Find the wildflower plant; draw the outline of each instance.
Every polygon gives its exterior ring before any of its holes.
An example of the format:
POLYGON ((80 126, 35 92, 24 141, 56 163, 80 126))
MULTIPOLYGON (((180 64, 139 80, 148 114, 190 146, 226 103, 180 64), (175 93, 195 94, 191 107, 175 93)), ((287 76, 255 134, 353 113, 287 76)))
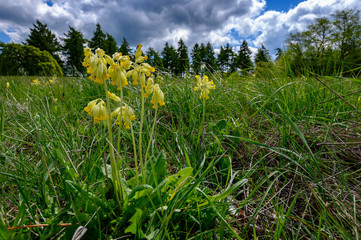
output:
POLYGON ((36 86, 41 85, 41 84, 38 79, 38 78, 34 79, 33 79, 31 83, 31 85, 36 86))
POLYGON ((199 128, 198 136, 197 141, 197 145, 199 144, 200 136, 202 135, 203 131, 204 127, 203 129, 204 124, 205 112, 206 100, 209 99, 209 94, 211 89, 215 89, 215 85, 212 80, 210 82, 208 76, 205 76, 202 78, 198 75, 195 76, 197 83, 195 87, 194 86, 194 91, 199 91, 200 93, 200 99, 203 99, 203 104, 202 119, 199 128))
POLYGON ((144 62, 148 57, 142 55, 142 45, 139 43, 135 55, 135 60, 133 63, 128 56, 123 56, 122 53, 115 52, 112 57, 108 56, 103 50, 98 48, 94 54, 88 46, 84 50, 85 57, 82 65, 87 68, 87 73, 90 74, 89 79, 95 83, 104 85, 105 99, 98 98, 89 102, 84 109, 94 120, 94 124, 106 120, 109 133, 111 172, 114 188, 114 194, 119 207, 121 207, 126 198, 122 183, 125 177, 120 175, 119 166, 122 166, 123 160, 120 156, 116 159, 114 146, 117 146, 117 154, 120 151, 121 139, 120 133, 124 127, 124 131, 131 130, 134 152, 135 177, 137 185, 146 183, 146 173, 145 169, 149 149, 155 126, 158 106, 164 105, 164 95, 158 84, 154 84, 154 77, 151 73, 155 72, 155 68, 144 62), (123 100, 123 93, 124 89, 128 84, 130 78, 133 85, 139 85, 140 89, 141 108, 138 147, 136 145, 132 124, 136 119, 133 108, 123 100), (145 98, 152 96, 151 102, 155 111, 153 125, 147 150, 143 162, 142 137, 142 128, 144 123, 145 105, 145 98), (112 127, 112 122, 114 118, 116 123, 119 127, 117 145, 113 144, 112 127), (116 86, 117 91, 119 91, 119 95, 108 90, 112 87, 108 85, 116 86), (111 110, 111 101, 116 102, 117 106, 115 109, 111 110), (140 180, 139 174, 143 179, 140 180), (139 157, 138 161, 137 153, 139 157))

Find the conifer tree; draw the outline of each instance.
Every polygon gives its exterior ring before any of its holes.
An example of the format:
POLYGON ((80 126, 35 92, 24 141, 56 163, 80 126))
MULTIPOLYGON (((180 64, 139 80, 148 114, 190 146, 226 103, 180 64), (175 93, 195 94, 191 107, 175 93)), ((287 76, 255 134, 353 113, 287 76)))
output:
POLYGON ((234 71, 234 63, 235 55, 231 47, 228 42, 227 45, 224 47, 221 46, 220 52, 217 59, 221 72, 226 73, 228 73, 234 71))
POLYGON ((104 41, 104 50, 108 55, 112 56, 117 50, 117 44, 113 36, 107 33, 106 34, 106 39, 104 41))
POLYGON ((261 48, 259 48, 256 54, 255 60, 256 64, 258 64, 262 62, 267 63, 265 62, 270 62, 271 58, 268 51, 262 43, 261 48))
POLYGON ((200 51, 201 49, 198 43, 194 43, 196 44, 194 45, 191 52, 192 66, 193 73, 197 75, 200 74, 201 70, 201 66, 202 62, 201 53, 200 51))
POLYGON ((64 33, 65 37, 61 39, 64 41, 63 50, 64 55, 67 57, 66 66, 67 70, 72 74, 77 71, 83 72, 85 68, 82 66, 82 62, 84 57, 83 49, 86 41, 83 37, 83 34, 74 28, 70 26, 69 25, 69 29, 67 33, 64 33))
POLYGON ((131 55, 131 50, 130 46, 125 37, 124 36, 121 44, 118 50, 118 52, 120 52, 124 55, 131 55))
POLYGON ((251 54, 252 54, 251 50, 249 48, 248 44, 246 40, 243 40, 243 41, 238 52, 238 55, 235 62, 236 64, 236 68, 248 72, 252 69, 253 65, 251 58, 251 54))
POLYGON ((168 71, 174 74, 176 73, 176 69, 178 64, 178 55, 176 50, 171 44, 170 46, 168 42, 166 42, 161 54, 163 63, 164 70, 168 71))
POLYGON ((93 33, 93 37, 92 38, 89 42, 89 47, 94 51, 98 48, 100 48, 104 50, 105 46, 106 34, 103 32, 99 23, 96 24, 96 29, 93 33))
POLYGON ((275 62, 276 61, 278 61, 281 57, 283 53, 282 49, 280 48, 276 48, 275 50, 277 51, 275 56, 276 56, 275 62))
POLYGON ((213 47, 209 41, 204 47, 202 51, 204 56, 203 61, 206 65, 207 68, 209 72, 213 73, 218 68, 214 50, 213 47))
POLYGON ((25 44, 39 48, 41 50, 45 50, 49 52, 51 54, 61 67, 62 67, 63 64, 58 54, 57 53, 61 50, 61 46, 54 33, 53 33, 47 28, 47 24, 43 24, 38 20, 37 19, 36 24, 33 24, 34 28, 30 28, 30 33, 28 37, 25 41, 26 42, 25 44))
POLYGON ((148 56, 147 63, 151 64, 150 65, 155 67, 159 69, 163 69, 163 63, 161 57, 160 57, 158 52, 157 52, 152 48, 151 47, 147 50, 146 55, 148 56))
POLYGON ((176 74, 181 76, 182 75, 186 72, 189 71, 189 64, 188 49, 183 40, 181 38, 178 43, 178 50, 177 48, 178 59, 176 71, 176 74))

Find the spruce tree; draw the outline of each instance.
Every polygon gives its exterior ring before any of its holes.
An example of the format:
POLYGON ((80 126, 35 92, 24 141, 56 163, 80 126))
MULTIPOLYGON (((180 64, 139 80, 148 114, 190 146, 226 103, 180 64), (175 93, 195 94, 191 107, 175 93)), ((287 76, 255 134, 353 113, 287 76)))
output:
POLYGON ((113 36, 107 33, 106 34, 106 39, 104 41, 104 51, 110 56, 112 56, 117 50, 117 44, 113 36))
POLYGON ((194 43, 196 44, 194 45, 191 52, 192 66, 193 73, 197 75, 198 73, 199 75, 201 71, 201 67, 202 61, 200 49, 201 51, 201 49, 198 43, 194 43))
POLYGON ((121 44, 118 50, 118 52, 120 52, 124 55, 131 55, 131 50, 130 46, 125 37, 124 36, 121 44))
POLYGON ((158 52, 157 52, 152 48, 151 47, 147 50, 146 54, 148 57, 149 58, 145 61, 148 63, 152 66, 153 66, 159 69, 163 69, 163 63, 161 57, 160 57, 158 52))
POLYGON ((235 59, 235 55, 231 47, 228 42, 227 45, 224 47, 221 46, 220 52, 217 59, 220 69, 222 73, 226 73, 233 72, 235 69, 234 61, 235 59))
POLYGON ((164 70, 168 71, 174 74, 176 73, 176 69, 178 64, 178 55, 176 50, 171 44, 170 46, 168 42, 166 42, 161 54, 163 63, 164 70))
POLYGON ((70 26, 69 25, 69 29, 67 33, 64 33, 65 37, 61 39, 64 41, 63 50, 64 55, 67 57, 66 66, 67 70, 73 75, 73 73, 78 71, 80 72, 84 72, 85 68, 82 66, 82 62, 84 57, 84 45, 86 41, 83 37, 83 34, 74 28, 70 26))
POLYGON ((214 51, 213 47, 209 41, 205 46, 202 51, 204 55, 204 57, 203 61, 206 65, 206 69, 207 68, 209 72, 213 73, 217 68, 218 67, 217 62, 214 51))
POLYGON ((176 73, 177 75, 182 76, 185 72, 189 71, 189 64, 188 49, 183 40, 181 38, 178 43, 178 50, 177 48, 178 60, 177 64, 176 73))
POLYGON ((96 29, 93 33, 93 37, 92 38, 89 42, 89 47, 94 51, 98 48, 100 48, 104 50, 105 46, 106 34, 103 32, 99 23, 96 24, 96 29))
POLYGON ((256 54, 255 61, 257 65, 262 62, 264 63, 272 61, 271 60, 271 58, 268 51, 262 43, 261 48, 259 48, 256 54))
POLYGON ((281 57, 283 54, 283 52, 281 48, 277 48, 275 49, 276 51, 276 55, 275 55, 276 57, 275 61, 278 61, 281 57))
POLYGON ((243 41, 238 52, 238 55, 235 62, 237 68, 244 71, 248 72, 252 69, 253 65, 251 58, 251 54, 252 54, 251 50, 249 48, 248 44, 246 40, 243 40, 243 41))
POLYGON ((34 28, 30 28, 30 33, 28 37, 25 41, 26 42, 25 44, 39 48, 41 50, 45 50, 49 52, 51 54, 61 67, 62 67, 63 63, 60 58, 57 52, 61 50, 61 46, 54 33, 53 33, 47 28, 47 24, 43 24, 38 20, 37 19, 36 24, 33 24, 34 28))

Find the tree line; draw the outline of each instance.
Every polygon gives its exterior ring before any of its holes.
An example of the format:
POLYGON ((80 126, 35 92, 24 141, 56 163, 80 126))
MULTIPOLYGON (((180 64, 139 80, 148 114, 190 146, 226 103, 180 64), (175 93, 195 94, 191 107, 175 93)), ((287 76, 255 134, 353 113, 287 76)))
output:
MULTIPOLYGON (((344 75, 358 75, 361 68, 361 34, 360 11, 350 10, 339 10, 327 17, 318 18, 307 27, 306 31, 291 33, 286 40, 284 50, 277 48, 276 59, 272 60, 268 50, 262 44, 256 53, 252 62, 252 53, 246 40, 242 41, 237 52, 229 43, 221 47, 216 55, 212 43, 195 43, 192 49, 189 49, 181 38, 176 47, 167 42, 159 53, 150 47, 146 52, 148 58, 147 62, 162 71, 169 72, 178 76, 182 76, 187 73, 199 74, 205 72, 211 72, 218 71, 224 74, 239 72, 243 74, 249 74, 260 68, 276 67, 293 74, 302 74, 306 71, 327 75, 335 74, 344 75)), ((124 36, 120 45, 116 41, 112 35, 103 31, 100 24, 98 23, 91 39, 85 39, 81 32, 70 26, 68 30, 60 39, 62 44, 46 25, 38 20, 31 29, 28 37, 22 45, 1 43, 0 59, 17 59, 6 55, 15 52, 20 56, 36 50, 28 48, 31 46, 50 53, 56 63, 46 58, 41 58, 47 62, 46 67, 55 73, 60 68, 68 75, 76 75, 85 71, 82 65, 84 46, 88 46, 93 50, 101 47, 109 56, 116 52, 120 52, 124 55, 129 55, 132 59, 134 52, 124 36)), ((16 66, 26 65, 38 69, 43 69, 44 65, 40 60, 29 65, 23 60, 15 64, 0 60, 0 75, 14 74, 16 66)), ((34 74, 29 70, 25 70, 29 74, 34 74)), ((33 57, 41 54, 32 53, 33 57)), ((24 73, 20 71, 18 75, 24 73)))
POLYGON ((293 73, 304 74, 304 71, 311 71, 318 74, 325 75, 336 75, 359 76, 361 67, 361 34, 360 11, 350 10, 339 10, 327 17, 317 18, 307 27, 306 31, 291 33, 286 40, 286 44, 287 48, 278 64, 287 66, 293 73))
MULTIPOLYGON (((15 52, 24 52, 24 47, 28 53, 28 46, 32 46, 42 51, 46 51, 53 57, 64 72, 69 75, 76 75, 85 71, 82 62, 84 57, 83 52, 84 46, 88 46, 93 50, 101 47, 107 54, 111 55, 116 52, 120 52, 124 55, 128 55, 132 58, 134 54, 130 45, 124 36, 119 46, 112 35, 103 31, 100 24, 96 24, 96 28, 91 39, 86 40, 81 32, 70 26, 68 30, 61 39, 62 44, 51 30, 43 23, 37 20, 31 29, 28 37, 22 45, 16 44, 7 44, 1 43, 1 50, 0 59, 10 57, 5 55, 15 52)), ((210 42, 206 43, 196 43, 190 51, 182 39, 179 39, 177 47, 173 46, 167 42, 161 52, 156 51, 150 47, 146 52, 148 59, 148 63, 156 67, 161 71, 169 72, 178 76, 181 76, 189 72, 196 74, 207 71, 208 72, 220 71, 224 73, 229 73, 238 70, 251 71, 253 67, 253 63, 251 59, 251 51, 246 40, 242 42, 238 55, 229 44, 221 48, 219 54, 216 56, 214 49, 210 42)), ((15 64, 7 62, 4 66, 0 66, 0 74, 5 75, 15 75, 24 74, 24 71, 16 72, 15 68, 26 65, 26 66, 37 69, 36 64, 30 64, 24 60, 20 60, 15 64), (13 66, 11 72, 9 65, 13 66)), ((32 56, 41 54, 32 48, 32 56)), ((25 73, 30 74, 35 74, 30 69, 25 73)), ((18 56, 13 59, 22 59, 18 56)), ((58 65, 53 68, 58 69, 58 65)), ((50 62, 50 60, 42 59, 50 62)))

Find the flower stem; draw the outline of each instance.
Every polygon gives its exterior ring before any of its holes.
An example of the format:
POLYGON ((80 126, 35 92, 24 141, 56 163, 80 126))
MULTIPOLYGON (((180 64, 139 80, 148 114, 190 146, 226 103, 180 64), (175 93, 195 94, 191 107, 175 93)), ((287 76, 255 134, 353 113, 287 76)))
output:
POLYGON ((120 154, 120 139, 122 138, 120 138, 122 126, 122 113, 123 113, 122 111, 123 107, 122 109, 123 103, 123 90, 121 85, 120 87, 120 99, 121 97, 120 104, 120 121, 118 134, 117 145, 117 151, 119 158, 118 157, 119 161, 118 159, 119 163, 119 166, 121 166, 123 171, 123 160, 120 154))
MULTIPOLYGON (((142 130, 144 119, 144 93, 143 86, 141 86, 141 114, 139 134, 139 156, 141 172, 143 173, 144 172, 143 169, 145 166, 143 166, 142 155, 142 130)), ((142 181, 144 185, 145 183, 145 175, 142 174, 142 181)))
POLYGON ((196 145, 198 146, 200 139, 200 138, 203 133, 204 127, 205 111, 206 100, 207 99, 203 98, 203 110, 201 122, 199 128, 198 136, 197 140, 197 144, 196 145))
POLYGON ((122 197, 122 191, 118 167, 116 163, 113 145, 112 142, 112 129, 110 115, 110 103, 106 81, 104 81, 104 87, 106 96, 107 114, 107 123, 109 135, 109 141, 110 145, 109 147, 111 163, 112 174, 115 191, 114 191, 116 196, 116 200, 118 203, 119 207, 121 207, 122 197))
MULTIPOLYGON (((144 165, 145 167, 143 168, 146 168, 148 154, 150 147, 154 131, 156 122, 157 112, 158 109, 156 107, 155 112, 153 123, 153 126, 152 127, 150 136, 147 148, 145 155, 144 165)), ((145 169, 141 169, 143 170, 142 175, 142 176, 144 175, 145 177, 145 169)), ((145 180, 143 177, 143 182, 145 182, 145 180)))
POLYGON ((135 171, 137 183, 139 186, 139 175, 138 170, 137 155, 136 146, 135 141, 133 127, 131 122, 131 132, 133 145, 134 153, 135 169, 135 171))

